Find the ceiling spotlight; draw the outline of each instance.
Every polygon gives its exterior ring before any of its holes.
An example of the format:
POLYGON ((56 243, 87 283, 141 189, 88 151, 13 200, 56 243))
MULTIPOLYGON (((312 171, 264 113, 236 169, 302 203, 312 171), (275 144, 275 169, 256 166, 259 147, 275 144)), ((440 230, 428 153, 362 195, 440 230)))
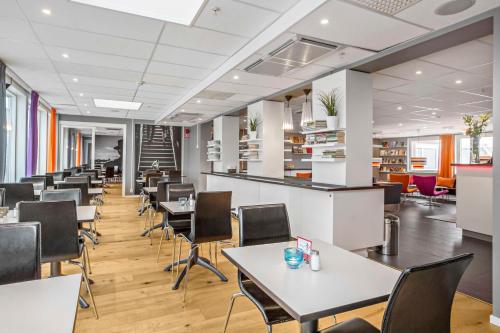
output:
POLYGON ((398 110, 402 110, 403 109, 402 106, 398 106, 397 109, 398 110))
POLYGON ((319 22, 323 25, 327 25, 329 22, 329 20, 325 18, 323 19, 319 22))
POLYGON ((201 121, 203 119, 201 118, 197 118, 198 121, 201 121))
POLYGON ((398 126, 400 126, 400 127, 404 125, 401 123, 399 123, 398 126))
POLYGON ((421 75, 423 72, 420 70, 418 70, 414 73, 417 75, 421 75))
POLYGON ((238 80, 239 78, 239 76, 238 75, 234 75, 233 78, 234 80, 238 80))
POLYGON ((69 54, 65 53, 64 52, 61 56, 64 58, 67 58, 65 59, 69 58, 69 54))
POLYGON ((181 112, 185 112, 185 109, 181 109, 181 112))
POLYGON ((85 102, 84 107, 88 107, 88 103, 87 105, 85 102))
POLYGON ((46 15, 51 15, 51 10, 47 8, 43 8, 45 9, 42 9, 42 13, 46 15))
POLYGON ((423 129, 427 129, 427 126, 424 126, 423 129))
POLYGON ((462 80, 458 79, 455 81, 455 84, 459 85, 457 84, 462 84, 462 80))
POLYGON ((87 110, 86 113, 89 114, 90 114, 90 111, 87 110))
POLYGON ((84 93, 79 93, 79 96, 82 97, 84 96, 84 93))
POLYGON ((436 115, 436 112, 432 112, 432 115, 436 115))
POLYGON ((79 81, 78 78, 73 78, 72 81, 76 83, 77 82, 79 81))
POLYGON ((476 2, 476 0, 452 0, 447 2, 446 2, 435 9, 435 14, 443 16, 453 15, 464 11, 468 9, 473 6, 476 2))
POLYGON ((199 104, 201 103, 201 100, 199 99, 195 102, 199 104))
POLYGON ((163 124, 167 124, 167 121, 163 121, 163 124))

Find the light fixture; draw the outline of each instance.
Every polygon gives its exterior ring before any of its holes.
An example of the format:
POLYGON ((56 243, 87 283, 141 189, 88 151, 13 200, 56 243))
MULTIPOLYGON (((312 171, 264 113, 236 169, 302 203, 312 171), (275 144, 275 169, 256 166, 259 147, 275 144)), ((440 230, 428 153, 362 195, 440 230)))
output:
POLYGON ((397 109, 398 110, 402 110, 403 109, 402 106, 398 106, 397 109))
POLYGON ((181 112, 185 112, 185 109, 181 109, 181 112))
POLYGON ((473 6, 476 2, 476 0, 452 0, 447 2, 446 2, 435 9, 435 14, 443 16, 453 15, 464 11, 468 9, 473 6))
POLYGON ((46 8, 43 8, 41 12, 46 15, 48 15, 48 16, 52 14, 50 9, 46 8))
POLYGON ((202 118, 197 118, 198 121, 202 121, 202 118))
POLYGON ((239 78, 239 76, 238 75, 234 75, 233 78, 234 80, 238 80, 239 78))
POLYGON ((398 126, 400 126, 400 127, 404 125, 401 123, 399 123, 398 126))
POLYGON ((88 107, 88 103, 87 105, 85 102, 84 107, 88 107))
POLYGON ((418 70, 414 73, 417 75, 421 75, 423 72, 420 70, 418 70))
POLYGON ((285 107, 284 112, 283 130, 288 131, 289 131, 293 130, 293 117, 292 110, 290 106, 290 100, 291 100, 293 96, 289 95, 285 96, 285 97, 287 104, 285 107))
POLYGON ((154 0, 143 1, 129 0, 70 0, 77 3, 79 3, 94 6, 146 17, 157 19, 163 21, 171 22, 186 25, 191 25, 199 13, 206 1, 207 0, 188 0, 176 1, 154 0))
POLYGON ((301 126, 305 128, 306 124, 313 121, 312 109, 312 105, 310 100, 308 100, 308 95, 310 94, 311 90, 312 89, 304 89, 303 91, 305 95, 305 101, 302 105, 301 126))
POLYGON ((73 78, 72 81, 76 83, 77 82, 79 81, 78 78, 73 78))
POLYGON ((201 103, 201 100, 199 99, 195 102, 199 104, 201 103))
POLYGON ((463 81, 459 79, 458 78, 455 82, 455 84, 460 85, 458 84, 462 84, 463 81))
POLYGON ((67 58, 65 59, 69 58, 69 54, 65 53, 64 52, 61 56, 64 58, 67 58))
POLYGON ((89 114, 90 114, 90 111, 87 110, 86 113, 89 114))
POLYGON ((323 19, 319 22, 323 25, 327 25, 329 22, 330 21, 326 18, 323 19))
POLYGON ((84 93, 79 93, 79 96, 82 97, 84 96, 84 93))
POLYGON ((142 103, 136 102, 122 101, 116 100, 98 99, 94 99, 94 103, 96 107, 101 108, 119 109, 124 110, 139 110, 142 105, 142 103))
POLYGON ((436 112, 433 112, 430 114, 435 115, 436 115, 436 112))

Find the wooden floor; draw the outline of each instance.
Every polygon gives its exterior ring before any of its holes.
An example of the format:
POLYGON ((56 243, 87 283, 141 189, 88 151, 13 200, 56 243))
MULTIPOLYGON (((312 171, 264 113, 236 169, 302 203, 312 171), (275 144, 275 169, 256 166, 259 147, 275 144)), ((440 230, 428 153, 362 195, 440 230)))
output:
MULTIPOLYGON (((171 260, 170 253, 171 243, 167 241, 162 252, 160 263, 156 263, 156 252, 159 240, 159 231, 154 234, 152 247, 148 239, 139 236, 143 229, 143 218, 137 216, 136 211, 138 198, 124 198, 120 196, 121 191, 116 184, 105 198, 106 203, 103 209, 103 219, 97 229, 104 235, 100 238, 101 243, 94 250, 90 249, 93 273, 90 277, 96 282, 92 287, 101 319, 96 320, 91 309, 79 309, 77 317, 76 332, 172 332, 221 332, 230 295, 238 290, 236 282, 236 269, 219 255, 219 266, 229 279, 228 283, 219 282, 214 275, 198 266, 193 269, 190 279, 186 305, 182 300, 182 291, 171 291, 171 275, 163 271, 163 267, 171 260)), ((490 305, 458 293, 454 304, 452 320, 453 332, 500 332, 500 328, 495 328, 489 324, 490 305)), ((247 299, 237 299, 227 332, 249 333, 266 331, 259 313, 247 299)), ((357 316, 363 317, 378 326, 382 319, 384 303, 339 315, 338 320, 343 320, 357 316)), ((274 332, 298 332, 298 326, 295 322, 275 326, 274 332)), ((74 272, 74 267, 63 266, 63 273, 68 274, 74 272)), ((320 327, 331 325, 331 319, 320 320, 320 327)))

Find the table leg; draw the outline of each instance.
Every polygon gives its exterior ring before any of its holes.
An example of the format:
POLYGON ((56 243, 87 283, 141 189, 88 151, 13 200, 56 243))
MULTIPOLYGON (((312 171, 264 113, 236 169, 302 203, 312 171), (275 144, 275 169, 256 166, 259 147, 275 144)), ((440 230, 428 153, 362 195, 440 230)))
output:
POLYGON ((170 271, 176 266, 182 264, 186 264, 188 259, 189 258, 185 258, 183 259, 178 262, 174 262, 173 266, 172 264, 167 265, 164 269, 165 272, 169 272, 170 271))
POLYGON ((85 309, 89 307, 89 305, 86 301, 82 296, 79 296, 79 303, 80 307, 85 309))
POLYGON ((55 262, 51 262, 50 265, 50 277, 54 277, 61 276, 61 262, 59 261, 55 262))
POLYGON ((313 321, 304 322, 299 325, 301 325, 300 330, 301 333, 314 333, 318 332, 318 320, 311 320, 313 321))
POLYGON ((145 236, 149 234, 151 232, 156 229, 161 228, 163 227, 163 223, 160 223, 153 226, 154 227, 149 228, 142 233, 141 236, 145 236))

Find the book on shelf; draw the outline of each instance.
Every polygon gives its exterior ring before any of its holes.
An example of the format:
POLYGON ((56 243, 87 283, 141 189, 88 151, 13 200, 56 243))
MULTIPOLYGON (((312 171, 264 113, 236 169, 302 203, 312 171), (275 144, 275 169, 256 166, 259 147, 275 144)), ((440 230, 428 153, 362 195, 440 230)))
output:
POLYGON ((209 146, 216 145, 220 145, 220 140, 211 140, 207 142, 208 147, 209 146))
POLYGON ((312 131, 322 129, 326 129, 327 127, 327 125, 326 120, 313 120, 315 121, 310 121, 305 123, 302 127, 304 131, 312 131))
POLYGON ((383 142, 382 143, 382 147, 385 148, 406 148, 406 142, 404 141, 385 141, 383 142))
POLYGON ((323 151, 321 156, 324 158, 346 158, 344 149, 335 149, 333 150, 327 150, 323 151))
POLYGON ((340 131, 338 132, 320 133, 307 135, 306 142, 306 144, 311 144, 309 145, 316 144, 335 143, 344 144, 345 142, 345 132, 340 131))

